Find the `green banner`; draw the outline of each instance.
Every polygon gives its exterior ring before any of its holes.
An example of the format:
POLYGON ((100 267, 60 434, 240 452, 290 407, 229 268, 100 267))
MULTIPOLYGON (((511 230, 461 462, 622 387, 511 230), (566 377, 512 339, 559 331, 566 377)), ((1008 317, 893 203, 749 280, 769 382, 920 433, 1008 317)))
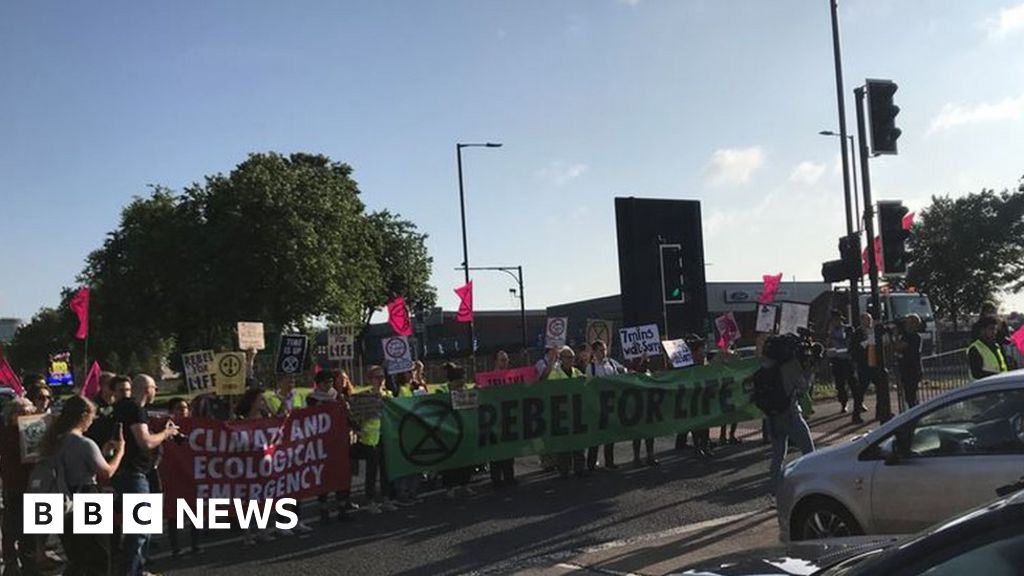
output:
MULTIPOLYGON (((661 436, 761 418, 761 414, 752 401, 752 378, 759 361, 752 359, 658 373, 651 376, 631 374, 619 376, 542 381, 527 385, 510 385, 476 390, 477 408, 455 409, 449 393, 386 400, 384 408, 382 439, 388 475, 393 478, 425 471, 470 466, 490 461, 542 453, 565 452, 618 441, 661 436)), ((465 396, 458 404, 466 406, 465 396)))

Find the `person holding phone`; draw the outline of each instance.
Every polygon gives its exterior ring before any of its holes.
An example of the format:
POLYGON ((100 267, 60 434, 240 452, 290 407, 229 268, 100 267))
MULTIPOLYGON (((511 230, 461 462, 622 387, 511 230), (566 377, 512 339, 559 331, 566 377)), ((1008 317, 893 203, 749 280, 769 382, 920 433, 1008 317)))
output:
MULTIPOLYGON (((120 392, 121 399, 115 403, 113 410, 114 421, 121 426, 125 441, 125 459, 111 482, 118 496, 125 494, 148 494, 151 490, 149 476, 156 458, 155 450, 165 442, 179 434, 178 427, 171 418, 167 420, 164 430, 154 433, 149 430, 149 418, 144 408, 155 400, 157 388, 154 378, 141 373, 133 381, 124 376, 115 376, 111 382, 111 389, 120 392)), ((144 552, 149 536, 142 534, 125 534, 123 544, 123 563, 119 572, 129 576, 137 576, 143 574, 144 552)))

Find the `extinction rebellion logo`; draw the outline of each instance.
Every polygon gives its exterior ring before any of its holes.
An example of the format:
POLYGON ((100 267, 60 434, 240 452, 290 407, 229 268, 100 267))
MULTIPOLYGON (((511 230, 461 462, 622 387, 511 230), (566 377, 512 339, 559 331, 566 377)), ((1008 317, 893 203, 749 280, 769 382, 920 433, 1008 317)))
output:
MULTIPOLYGON (((33 494, 24 494, 23 522, 25 534, 64 534, 66 517, 70 517, 73 534, 113 534, 116 509, 113 494, 74 494, 69 500, 62 494, 33 494)), ((226 530, 232 527, 230 519, 235 518, 242 529, 253 527, 265 530, 275 516, 274 527, 281 530, 292 529, 298 525, 297 500, 293 498, 269 499, 261 501, 223 498, 197 499, 194 508, 184 499, 176 499, 176 529, 182 530, 190 526, 196 529, 226 530)), ((122 511, 121 526, 123 534, 161 534, 164 526, 164 506, 162 494, 122 494, 121 499, 122 511)))

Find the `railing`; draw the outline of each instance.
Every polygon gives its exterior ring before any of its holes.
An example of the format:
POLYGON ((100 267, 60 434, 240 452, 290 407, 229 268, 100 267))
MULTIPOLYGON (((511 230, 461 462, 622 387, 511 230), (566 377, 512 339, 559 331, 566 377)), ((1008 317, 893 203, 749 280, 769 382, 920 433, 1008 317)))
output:
MULTIPOLYGON (((951 351, 922 358, 922 379, 918 389, 918 398, 921 403, 950 391, 966 386, 972 382, 965 348, 951 351)), ((890 372, 898 377, 898 369, 890 372)), ((905 408, 901 400, 900 405, 901 409, 905 408)))

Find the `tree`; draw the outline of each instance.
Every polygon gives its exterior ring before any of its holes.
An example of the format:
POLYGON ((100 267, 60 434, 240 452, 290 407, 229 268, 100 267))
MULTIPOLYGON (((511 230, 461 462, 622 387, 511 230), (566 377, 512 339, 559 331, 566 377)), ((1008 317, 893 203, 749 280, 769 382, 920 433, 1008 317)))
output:
POLYGON ((403 296, 411 310, 433 306, 436 300, 436 290, 429 283, 433 259, 428 254, 425 242, 428 235, 420 233, 412 222, 401 219, 400 215, 385 210, 370 214, 366 220, 365 241, 371 252, 373 272, 370 276, 371 281, 363 293, 362 308, 362 326, 368 326, 373 313, 398 296, 403 296))
POLYGON ((970 314, 977 312, 985 301, 994 300, 1000 291, 1021 292, 1024 284, 1024 178, 1017 190, 998 193, 988 190, 954 199, 947 196, 933 196, 931 205, 920 213, 919 223, 914 226, 909 242, 912 257, 907 282, 928 295, 938 316, 952 321, 955 329, 959 329, 959 322, 970 314))

